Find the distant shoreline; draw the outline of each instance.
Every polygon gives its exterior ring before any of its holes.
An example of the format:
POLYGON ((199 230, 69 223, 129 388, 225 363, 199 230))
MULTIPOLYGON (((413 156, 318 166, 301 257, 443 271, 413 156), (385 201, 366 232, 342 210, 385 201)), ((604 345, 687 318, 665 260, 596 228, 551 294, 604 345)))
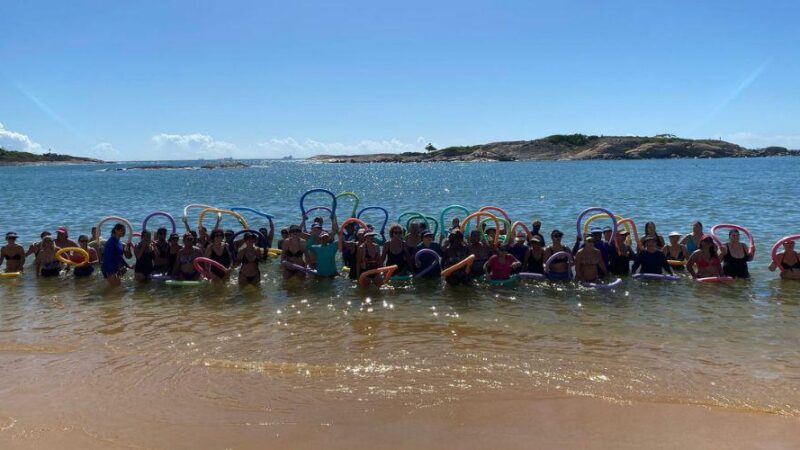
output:
POLYGON ((319 155, 308 158, 313 161, 332 163, 399 163, 444 162, 506 161, 602 160, 690 159, 700 158, 704 159, 779 156, 799 156, 800 151, 779 147, 771 147, 760 149, 748 149, 735 144, 720 140, 699 140, 680 138, 670 135, 660 135, 652 137, 620 136, 590 136, 579 134, 572 135, 555 135, 536 140, 499 142, 465 147, 450 147, 439 150, 431 148, 428 152, 408 152, 396 154, 340 155, 319 155))

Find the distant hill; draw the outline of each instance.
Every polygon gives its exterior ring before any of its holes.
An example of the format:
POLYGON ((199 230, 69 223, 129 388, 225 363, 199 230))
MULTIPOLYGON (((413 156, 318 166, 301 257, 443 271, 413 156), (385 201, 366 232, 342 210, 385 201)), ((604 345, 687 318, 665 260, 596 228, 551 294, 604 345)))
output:
POLYGON ((761 149, 747 149, 735 144, 720 140, 697 140, 681 138, 671 135, 661 135, 650 137, 624 136, 591 136, 580 134, 571 135, 554 135, 535 140, 498 142, 472 146, 452 147, 426 152, 409 152, 397 154, 349 155, 320 155, 310 158, 318 161, 342 163, 353 162, 433 162, 456 161, 515 161, 538 160, 621 160, 647 159, 747 157, 799 155, 798 151, 794 151, 781 147, 772 147, 761 149))
POLYGON ((47 163, 103 163, 103 161, 96 159, 51 153, 37 154, 27 152, 13 151, 0 148, 0 165, 26 164, 47 163))

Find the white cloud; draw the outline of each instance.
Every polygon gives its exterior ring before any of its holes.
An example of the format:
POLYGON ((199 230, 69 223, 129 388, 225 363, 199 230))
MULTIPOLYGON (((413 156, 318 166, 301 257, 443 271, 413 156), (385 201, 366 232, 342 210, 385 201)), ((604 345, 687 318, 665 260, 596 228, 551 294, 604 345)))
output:
POLYGON ((160 150, 172 152, 168 154, 160 153, 161 159, 210 158, 217 158, 234 156, 237 151, 237 147, 233 144, 223 141, 219 141, 208 135, 200 134, 170 134, 162 133, 157 135, 152 136, 152 140, 160 150))
POLYGON ((298 141, 290 136, 285 138, 275 138, 263 143, 258 144, 258 148, 262 151, 262 157, 271 158, 291 155, 295 157, 306 157, 321 154, 344 154, 348 155, 378 153, 396 153, 416 151, 423 151, 427 143, 424 138, 420 137, 413 143, 404 142, 397 139, 383 140, 362 140, 356 143, 322 142, 308 138, 303 141, 298 141))
POLYGON ((724 139, 747 148, 762 148, 772 146, 778 146, 785 147, 789 149, 800 149, 800 134, 796 135, 762 135, 757 133, 747 132, 738 132, 732 134, 726 135, 724 139))
POLYGON ((95 145, 91 150, 91 156, 99 159, 106 160, 114 160, 118 158, 120 153, 111 143, 104 143, 106 142, 95 145))
POLYGON ((42 151, 42 147, 27 136, 27 135, 9 130, 6 129, 2 123, 0 123, 0 147, 9 150, 24 151, 28 152, 39 153, 42 151))

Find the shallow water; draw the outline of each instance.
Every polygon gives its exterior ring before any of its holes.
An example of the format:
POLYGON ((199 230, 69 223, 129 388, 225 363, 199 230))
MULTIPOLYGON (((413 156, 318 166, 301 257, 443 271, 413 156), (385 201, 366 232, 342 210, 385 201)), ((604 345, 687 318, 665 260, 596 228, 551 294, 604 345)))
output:
POLYGON ((289 418, 292 405, 311 405, 331 398, 359 400, 398 399, 419 407, 491 392, 587 396, 623 401, 677 402, 800 416, 800 282, 781 282, 767 267, 771 244, 784 235, 798 232, 797 216, 788 207, 800 192, 770 180, 795 179, 800 158, 615 162, 558 162, 382 165, 339 165, 267 161, 248 169, 103 172, 94 166, 0 167, 6 201, 0 215, 0 232, 15 228, 26 244, 43 230, 66 224, 74 237, 85 232, 103 216, 117 214, 129 218, 138 229, 144 216, 155 210, 168 210, 177 217, 187 203, 206 203, 224 207, 247 205, 276 215, 280 226, 299 220, 299 196, 310 187, 357 191, 364 206, 386 206, 394 217, 411 208, 438 217, 441 207, 456 203, 473 208, 496 203, 520 220, 542 219, 545 229, 562 228, 569 243, 575 234, 575 219, 583 208, 600 204, 641 224, 653 219, 663 235, 674 229, 687 232, 692 221, 738 223, 752 230, 758 247, 751 280, 722 285, 625 281, 617 291, 598 291, 570 285, 527 282, 511 287, 450 288, 436 283, 363 290, 344 280, 285 284, 279 280, 277 261, 266 263, 260 289, 223 286, 172 288, 156 283, 138 286, 128 279, 120 289, 107 288, 99 277, 91 280, 0 279, 0 361, 5 369, 0 377, 0 429, 16 415, 14 406, 33 396, 57 405, 70 405, 70 414, 58 418, 58 426, 72 426, 97 410, 126 410, 126 424, 196 424, 220 420, 236 424, 269 408, 289 418))

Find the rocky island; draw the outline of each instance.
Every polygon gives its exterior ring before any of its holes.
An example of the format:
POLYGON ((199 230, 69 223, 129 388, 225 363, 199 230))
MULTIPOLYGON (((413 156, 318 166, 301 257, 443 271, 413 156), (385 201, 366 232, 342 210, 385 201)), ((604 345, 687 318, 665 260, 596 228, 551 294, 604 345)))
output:
POLYGON ((426 152, 410 152, 394 154, 348 155, 320 155, 309 158, 316 161, 338 163, 407 162, 489 161, 573 160, 625 160, 648 159, 750 157, 799 155, 800 152, 782 147, 770 147, 762 149, 748 149, 732 143, 720 140, 688 139, 665 134, 651 137, 627 136, 595 136, 579 134, 570 135, 554 135, 534 140, 497 142, 473 146, 451 147, 438 150, 429 145, 426 152))
POLYGON ((26 152, 6 150, 0 147, 0 165, 44 164, 51 163, 77 164, 96 163, 103 163, 104 161, 96 159, 51 153, 38 154, 26 152))

